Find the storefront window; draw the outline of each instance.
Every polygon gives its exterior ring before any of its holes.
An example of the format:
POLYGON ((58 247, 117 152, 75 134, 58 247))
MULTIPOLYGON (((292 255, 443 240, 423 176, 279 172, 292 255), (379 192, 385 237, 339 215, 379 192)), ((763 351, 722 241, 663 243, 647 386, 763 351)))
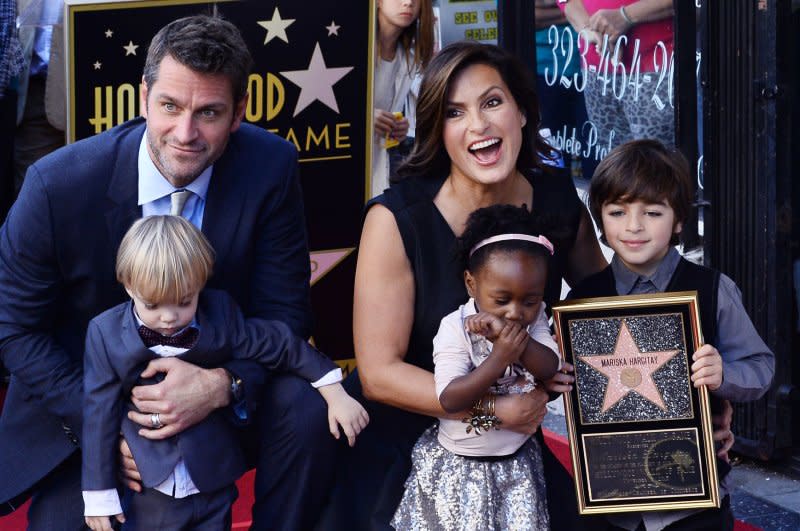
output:
POLYGON ((654 138, 668 145, 675 145, 675 105, 674 82, 675 73, 673 16, 671 0, 652 3, 644 10, 628 8, 629 0, 572 0, 560 10, 555 0, 536 0, 537 79, 542 111, 542 126, 550 136, 550 142, 564 154, 565 163, 571 167, 574 175, 590 179, 595 167, 614 147, 633 139, 654 138))

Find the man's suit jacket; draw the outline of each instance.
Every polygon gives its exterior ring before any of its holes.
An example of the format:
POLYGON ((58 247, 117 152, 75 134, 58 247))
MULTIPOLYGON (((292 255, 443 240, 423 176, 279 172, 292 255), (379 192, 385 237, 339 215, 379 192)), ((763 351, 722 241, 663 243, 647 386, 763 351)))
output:
MULTIPOLYGON (((100 490, 117 488, 118 436, 121 428, 137 463, 145 487, 153 487, 163 482, 174 469, 179 459, 183 458, 192 479, 200 492, 210 492, 231 484, 246 471, 245 462, 233 426, 221 412, 216 412, 183 432, 166 440, 154 441, 138 436, 139 426, 127 418, 127 411, 135 408, 128 399, 132 386, 149 382, 140 381, 139 375, 149 361, 158 356, 142 343, 130 301, 104 312, 89 323, 84 361, 85 375, 84 423, 81 443, 83 454, 83 490, 100 490)), ((200 295, 196 319, 200 332, 196 345, 178 357, 193 364, 208 368, 217 367, 232 359, 252 359, 273 370, 293 373, 310 382, 318 380, 337 366, 333 362, 291 331, 285 323, 273 320, 251 319, 247 322, 231 297, 223 291, 207 290, 200 295)))
MULTIPOLYGON (((115 254, 125 232, 142 213, 138 203, 137 155, 146 123, 139 118, 56 151, 29 167, 23 188, 0 231, 0 357, 12 376, 0 425, 0 502, 26 491, 78 448, 77 434, 81 434, 82 361, 86 328, 91 318, 128 298, 114 277, 115 254)), ((302 338, 310 335, 309 263, 301 192, 297 175, 297 151, 292 144, 253 126, 245 124, 231 136, 224 154, 216 162, 207 195, 202 230, 216 250, 216 264, 208 287, 227 290, 248 316, 282 320, 302 338)), ((253 362, 237 362, 247 364, 246 384, 266 374, 253 362)), ((246 385, 248 404, 252 404, 257 386, 246 385)))

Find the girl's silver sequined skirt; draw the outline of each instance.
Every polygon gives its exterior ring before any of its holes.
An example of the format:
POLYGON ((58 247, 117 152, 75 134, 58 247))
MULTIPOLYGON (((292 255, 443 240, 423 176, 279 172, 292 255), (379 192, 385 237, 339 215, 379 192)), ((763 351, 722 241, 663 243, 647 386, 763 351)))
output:
POLYGON ((512 456, 495 460, 482 460, 455 455, 440 445, 437 439, 438 426, 434 425, 423 433, 412 451, 413 469, 405 484, 405 493, 391 523, 397 531, 416 530, 434 531, 549 530, 549 520, 540 446, 532 437, 512 456))

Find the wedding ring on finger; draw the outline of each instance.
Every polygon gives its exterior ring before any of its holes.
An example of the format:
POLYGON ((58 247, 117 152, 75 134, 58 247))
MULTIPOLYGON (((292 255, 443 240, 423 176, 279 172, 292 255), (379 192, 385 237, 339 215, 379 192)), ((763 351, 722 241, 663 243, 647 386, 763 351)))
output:
POLYGON ((160 413, 152 413, 150 416, 150 420, 152 428, 155 429, 159 429, 164 426, 160 419, 160 413))

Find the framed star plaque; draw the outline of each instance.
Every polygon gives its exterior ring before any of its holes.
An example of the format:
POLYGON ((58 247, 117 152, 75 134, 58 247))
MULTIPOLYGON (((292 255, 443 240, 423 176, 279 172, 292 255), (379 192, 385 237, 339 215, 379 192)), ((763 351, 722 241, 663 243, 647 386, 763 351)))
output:
POLYGON ((707 390, 693 388, 690 378, 691 356, 702 343, 696 291, 566 301, 553 308, 555 326, 563 358, 575 367, 575 383, 572 391, 564 395, 565 409, 579 510, 583 514, 719 507, 718 481, 707 390))

